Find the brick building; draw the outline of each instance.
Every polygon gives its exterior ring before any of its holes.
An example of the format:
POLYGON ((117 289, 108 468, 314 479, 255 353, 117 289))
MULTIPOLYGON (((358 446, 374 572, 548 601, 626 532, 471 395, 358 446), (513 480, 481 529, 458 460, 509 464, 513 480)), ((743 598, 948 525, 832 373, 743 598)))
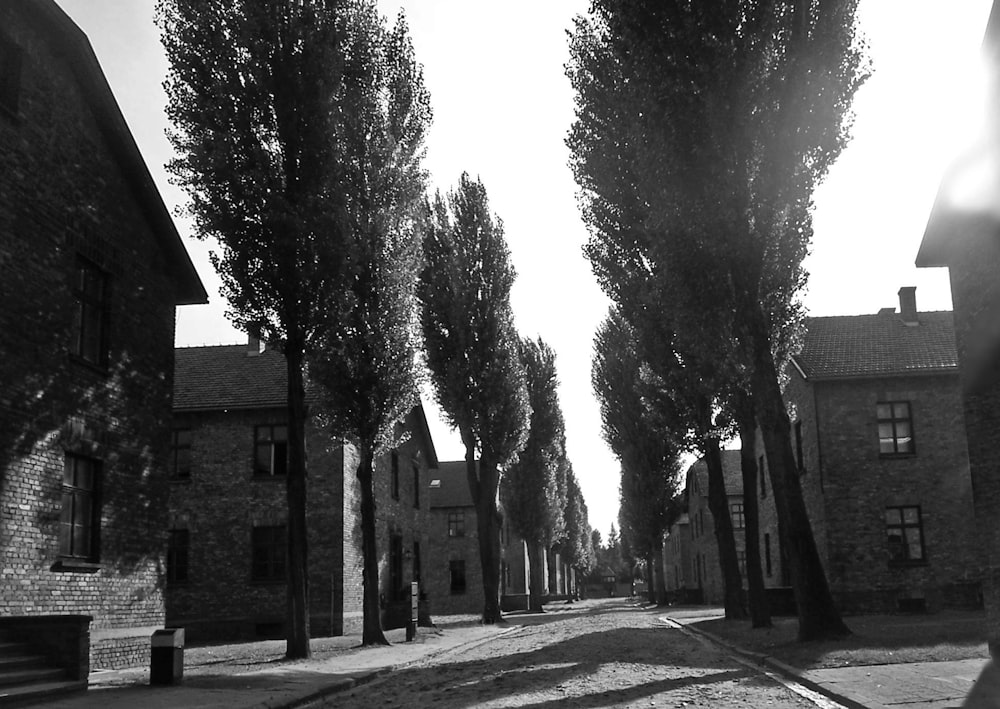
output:
MULTIPOLYGON (((917 312, 914 287, 899 290, 900 309, 886 308, 873 315, 809 318, 803 348, 792 360, 785 396, 790 412, 800 478, 816 541, 835 600, 844 612, 932 609, 979 604, 981 571, 975 551, 977 536, 972 517, 972 490, 956 355, 952 312, 917 312)), ((773 500, 762 500, 761 533, 770 535, 772 549, 778 537, 773 500)), ((772 575, 766 585, 780 585, 772 575)))
POLYGON ((917 267, 945 267, 949 269, 962 397, 962 411, 968 436, 968 454, 974 493, 974 513, 981 544, 979 552, 984 568, 984 596, 989 644, 994 655, 1000 650, 1000 277, 1000 213, 998 209, 997 167, 1000 163, 1000 147, 995 134, 1000 123, 1000 74, 1000 4, 994 2, 983 43, 984 55, 993 73, 986 136, 957 162, 943 178, 916 257, 917 267))
POLYGON ((150 633, 164 624, 164 572, 167 482, 175 306, 208 299, 84 34, 51 0, 10 0, 0 4, 0 270, 0 570, 0 635, 26 640, 70 668, 70 677, 85 679, 89 670, 148 662, 150 633))
MULTIPOLYGON (((425 573, 427 593, 432 614, 481 614, 484 606, 476 511, 469 489, 465 461, 441 462, 430 484, 431 521, 429 530, 430 560, 425 573)), ((528 576, 527 548, 525 542, 512 531, 508 522, 504 521, 501 527, 501 598, 504 611, 527 608, 528 576)))
MULTIPOLYGON (((285 526, 287 515, 285 476, 287 461, 286 363, 283 356, 253 340, 247 345, 181 348, 177 349, 170 496, 167 616, 170 626, 185 627, 190 640, 283 636, 286 610, 285 526)), ((360 494, 356 474, 358 456, 354 448, 334 439, 311 418, 307 423, 309 574, 311 634, 318 636, 360 632, 362 617, 360 494)), ((384 627, 401 627, 409 601, 403 595, 411 579, 421 579, 429 516, 426 486, 437 460, 421 406, 410 412, 404 424, 410 437, 376 463, 377 526, 384 627)))
MULTIPOLYGON (((972 515, 972 489, 951 312, 916 312, 915 288, 900 288, 900 311, 889 307, 874 315, 809 318, 802 349, 792 360, 784 393, 789 410, 800 479, 816 542, 837 607, 846 612, 878 612, 976 606, 980 603, 981 565, 976 553, 977 533, 972 515)), ((722 601, 722 584, 711 514, 707 506, 707 473, 701 460, 688 471, 686 485, 690 559, 684 573, 668 574, 668 590, 700 589, 707 604, 722 601)), ((765 584, 777 609, 788 596, 777 591, 790 585, 789 569, 780 538, 766 457, 758 439, 759 484, 756 494, 760 511, 760 552, 765 584)), ((739 451, 723 451, 726 486, 744 581, 743 495, 739 451)), ((684 525, 675 525, 667 539, 666 569, 683 566, 684 525)))
MULTIPOLYGON (((722 603, 724 599, 722 576, 712 514, 708 506, 708 470, 704 459, 699 459, 686 471, 684 493, 687 505, 684 515, 672 526, 665 540, 663 552, 665 587, 670 598, 685 602, 722 603)), ((739 450, 722 450, 721 454, 727 494, 741 571, 745 577, 745 542, 742 520, 742 476, 739 450)))

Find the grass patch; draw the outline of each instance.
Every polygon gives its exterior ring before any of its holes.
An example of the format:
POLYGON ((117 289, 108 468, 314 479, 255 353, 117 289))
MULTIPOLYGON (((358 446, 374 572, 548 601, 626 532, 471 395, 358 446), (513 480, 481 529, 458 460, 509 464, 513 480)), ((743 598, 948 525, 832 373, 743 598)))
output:
POLYGON ((955 660, 975 658, 988 659, 984 612, 944 611, 936 614, 916 615, 870 615, 846 617, 845 621, 854 635, 840 640, 800 642, 796 639, 798 622, 796 618, 773 618, 774 627, 767 629, 751 629, 749 621, 731 621, 714 619, 698 622, 694 626, 744 649, 770 656, 801 669, 955 660))

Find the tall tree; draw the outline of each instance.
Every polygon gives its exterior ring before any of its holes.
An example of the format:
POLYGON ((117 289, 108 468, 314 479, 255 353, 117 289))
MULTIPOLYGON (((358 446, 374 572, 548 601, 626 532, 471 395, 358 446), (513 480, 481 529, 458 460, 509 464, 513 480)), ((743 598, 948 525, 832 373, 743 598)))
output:
POLYGON ((323 416, 333 434, 358 447, 363 569, 363 644, 388 644, 381 627, 374 471, 377 457, 395 443, 395 426, 416 403, 417 357, 419 338, 419 311, 415 293, 421 262, 419 221, 426 186, 421 164, 424 137, 431 118, 430 103, 402 14, 390 31, 372 2, 358 2, 341 40, 345 46, 344 76, 338 95, 348 110, 336 113, 332 138, 341 156, 340 185, 348 199, 340 216, 342 227, 332 233, 342 253, 350 254, 346 277, 335 296, 339 306, 328 309, 309 358, 310 379, 320 386, 323 416))
POLYGON ((319 0, 158 0, 157 18, 170 67, 166 83, 172 143, 178 156, 167 166, 188 193, 196 237, 217 239, 222 251, 212 255, 229 307, 227 315, 235 325, 279 347, 287 361, 288 411, 287 531, 288 571, 287 656, 309 656, 306 502, 304 359, 331 308, 349 308, 337 298, 351 270, 350 253, 340 250, 343 213, 349 200, 342 186, 344 161, 336 135, 338 116, 351 111, 341 94, 355 5, 319 0))
POLYGON ((527 440, 530 412, 525 381, 509 297, 515 275, 504 238, 502 222, 491 214, 484 185, 463 173, 456 188, 448 193, 447 202, 439 194, 431 208, 424 238, 425 265, 420 282, 421 316, 427 360, 437 400, 449 423, 458 429, 466 451, 467 476, 476 511, 484 595, 483 623, 497 623, 500 619, 500 549, 497 501, 501 471, 511 464, 527 440))
POLYGON ((555 536, 562 527, 563 510, 560 506, 557 476, 564 452, 564 422, 557 391, 558 385, 554 351, 541 339, 524 338, 521 342, 521 359, 525 370, 528 400, 531 411, 527 439, 515 462, 505 470, 500 488, 501 501, 511 526, 527 543, 529 568, 529 609, 538 612, 542 610, 542 599, 545 589, 545 551, 555 540, 555 536))
POLYGON ((805 280, 801 264, 811 236, 811 194, 847 142, 851 100, 866 75, 862 47, 855 34, 856 0, 708 0, 699 3, 595 0, 588 18, 579 18, 572 36, 569 74, 577 94, 577 118, 569 139, 574 170, 582 189, 592 235, 610 255, 632 248, 634 221, 623 226, 618 208, 623 190, 633 207, 640 204, 640 225, 656 237, 643 257, 668 274, 674 296, 695 314, 701 304, 733 314, 735 351, 744 361, 769 462, 778 515, 786 531, 801 639, 839 636, 847 632, 829 592, 794 469, 789 422, 781 399, 773 338, 805 280), (697 286, 714 288, 712 298, 697 286))
POLYGON ((685 434, 658 427, 643 396, 642 371, 644 362, 639 352, 633 328, 613 309, 599 328, 595 339, 592 369, 592 384, 601 408, 602 432, 608 444, 621 463, 621 507, 619 515, 624 533, 628 531, 633 553, 644 559, 650 572, 655 568, 654 560, 662 551, 663 534, 666 530, 668 505, 676 490, 680 448, 677 442, 685 434))

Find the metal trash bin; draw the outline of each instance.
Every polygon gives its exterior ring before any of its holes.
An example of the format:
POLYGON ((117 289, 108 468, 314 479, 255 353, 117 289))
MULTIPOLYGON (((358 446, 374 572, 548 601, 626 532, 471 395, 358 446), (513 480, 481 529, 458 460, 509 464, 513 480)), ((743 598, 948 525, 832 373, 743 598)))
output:
POLYGON ((170 685, 180 683, 183 677, 183 653, 185 633, 183 628, 169 628, 154 631, 151 637, 150 685, 170 685))

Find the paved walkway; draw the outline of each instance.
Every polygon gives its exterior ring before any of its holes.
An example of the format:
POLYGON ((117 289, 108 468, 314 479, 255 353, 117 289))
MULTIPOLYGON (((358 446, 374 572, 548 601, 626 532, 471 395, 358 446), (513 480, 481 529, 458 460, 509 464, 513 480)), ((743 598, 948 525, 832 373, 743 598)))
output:
POLYGON ((360 637, 344 637, 345 651, 324 660, 314 659, 248 673, 234 674, 203 672, 186 674, 181 685, 149 687, 149 669, 96 672, 91 674, 88 692, 47 701, 43 706, 56 709, 80 709, 92 707, 103 709, 233 709, 237 708, 272 709, 298 706, 323 696, 352 687, 391 671, 437 656, 460 653, 482 643, 489 642, 519 627, 513 623, 499 626, 473 626, 449 628, 440 631, 420 629, 415 642, 403 642, 402 631, 390 631, 385 634, 394 644, 388 647, 346 650, 359 644, 360 637))
MULTIPOLYGON (((88 692, 48 702, 44 706, 56 709, 80 709, 93 706, 102 709, 246 708, 261 709, 291 708, 429 658, 456 655, 520 627, 514 624, 499 626, 467 626, 428 631, 422 628, 415 642, 402 642, 401 630, 386 633, 395 644, 386 648, 352 649, 360 640, 352 636, 342 639, 344 651, 326 659, 317 659, 240 674, 201 670, 185 675, 183 682, 177 686, 149 687, 148 669, 92 673, 88 692)), ((709 608, 666 614, 665 619, 696 635, 700 635, 753 662, 803 684, 848 707, 868 709, 943 709, 961 706, 987 661, 977 660, 878 665, 801 671, 766 656, 745 651, 697 628, 694 622, 720 615, 709 608)), ((988 702, 974 707, 1000 707, 1000 684, 993 704, 988 702)))
MULTIPOLYGON (((696 621, 722 616, 722 612, 704 609, 688 613, 668 614, 665 618, 734 652, 753 662, 764 666, 827 696, 848 707, 867 709, 948 709, 960 707, 989 660, 975 659, 955 661, 889 664, 806 670, 801 670, 769 657, 735 647, 723 639, 697 628, 696 621)), ((1000 696, 995 696, 994 702, 975 706, 974 709, 1000 708, 1000 696)))

